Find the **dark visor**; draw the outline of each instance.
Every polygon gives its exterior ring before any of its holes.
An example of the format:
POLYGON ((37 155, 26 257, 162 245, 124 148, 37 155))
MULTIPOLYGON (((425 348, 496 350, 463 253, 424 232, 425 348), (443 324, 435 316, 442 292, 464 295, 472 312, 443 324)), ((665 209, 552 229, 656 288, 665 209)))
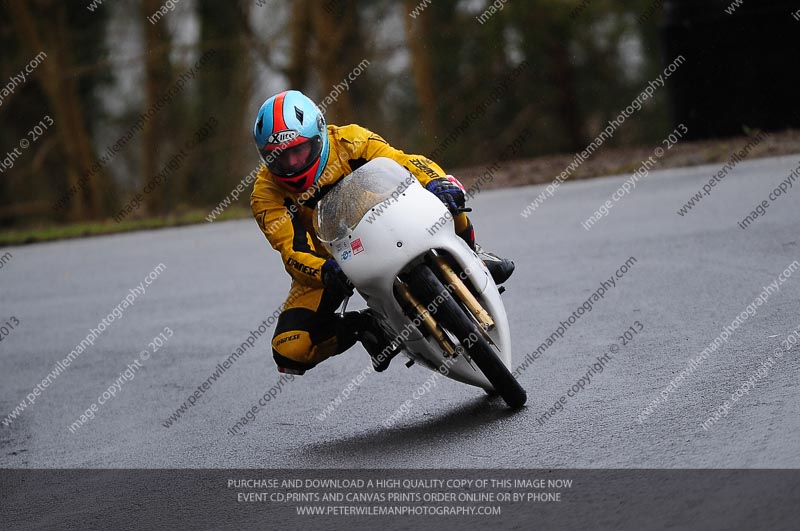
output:
POLYGON ((289 148, 283 148, 279 146, 274 149, 264 149, 260 152, 269 170, 275 175, 289 177, 302 172, 312 165, 315 160, 320 156, 322 148, 321 138, 317 135, 310 140, 289 148))

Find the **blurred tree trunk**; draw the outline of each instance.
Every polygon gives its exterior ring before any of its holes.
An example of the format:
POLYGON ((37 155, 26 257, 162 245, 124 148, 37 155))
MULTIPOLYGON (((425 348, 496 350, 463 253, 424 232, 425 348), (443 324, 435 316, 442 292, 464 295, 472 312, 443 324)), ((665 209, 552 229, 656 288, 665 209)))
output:
MULTIPOLYGON (((145 95, 143 107, 144 112, 151 108, 168 89, 172 76, 172 70, 169 56, 170 48, 170 38, 166 22, 162 20, 153 25, 146 19, 161 8, 163 0, 141 0, 141 14, 143 19, 145 55, 144 70, 145 95)), ((146 121, 142 130, 140 177, 139 190, 160 172, 160 164, 171 157, 172 144, 166 136, 167 131, 174 132, 176 128, 169 126, 170 109, 164 108, 146 121)), ((144 196, 147 213, 163 213, 169 189, 174 187, 161 185, 156 191, 144 196)))
POLYGON ((341 91, 336 100, 326 111, 327 122, 342 123, 359 122, 358 107, 370 97, 368 80, 361 75, 352 80, 346 78, 368 55, 365 49, 359 15, 359 6, 355 0, 340 0, 333 4, 321 1, 311 3, 312 25, 317 40, 313 64, 320 77, 322 86, 321 101, 338 85, 341 91), (348 88, 344 88, 343 79, 348 84, 348 88))
POLYGON ((576 91, 575 78, 569 52, 567 47, 569 42, 559 35, 548 40, 548 51, 551 58, 551 78, 558 95, 557 104, 557 109, 568 140, 570 149, 574 151, 580 151, 585 147, 586 143, 583 132, 582 122, 579 114, 580 104, 576 91))
MULTIPOLYGON (((233 100, 229 115, 227 119, 231 121, 231 136, 227 138, 231 160, 228 173, 229 177, 227 184, 234 188, 242 178, 255 167, 244 162, 253 159, 254 146, 252 134, 257 109, 251 108, 252 87, 254 76, 254 70, 251 58, 251 47, 247 39, 239 35, 239 28, 249 27, 249 6, 252 2, 248 0, 237 0, 238 9, 234 9, 236 39, 232 44, 238 60, 232 74, 230 87, 236 96, 233 100)), ((221 121, 225 117, 216 117, 221 121)))
MULTIPOLYGON (((22 44, 32 57, 43 51, 48 55, 39 67, 43 70, 36 77, 47 99, 57 131, 67 159, 64 164, 69 186, 80 187, 84 175, 89 172, 96 163, 91 140, 78 91, 77 77, 73 74, 74 70, 72 53, 73 49, 71 31, 67 18, 65 2, 44 2, 47 16, 32 12, 32 5, 27 2, 9 2, 7 7, 22 44)), ((107 180, 104 170, 99 167, 82 186, 81 192, 71 197, 68 217, 73 219, 98 218, 104 215, 100 183, 107 180)))
POLYGON ((194 121, 195 129, 213 117, 219 122, 213 136, 203 142, 193 153, 193 170, 187 177, 188 191, 187 198, 201 204, 215 204, 222 200, 231 190, 252 168, 245 165, 245 160, 252 159, 252 136, 250 122, 256 111, 249 108, 251 92, 251 50, 247 43, 248 13, 252 3, 245 0, 236 0, 232 2, 221 2, 214 0, 199 0, 197 4, 200 21, 201 49, 213 48, 216 52, 197 75, 196 82, 199 88, 199 114, 194 121))
POLYGON ((438 138, 440 130, 438 116, 439 102, 436 96, 436 79, 432 64, 432 55, 437 52, 432 49, 435 41, 433 27, 433 14, 424 12, 413 19, 408 14, 419 4, 418 0, 405 0, 403 4, 403 16, 407 45, 411 56, 410 67, 412 71, 420 115, 421 130, 423 143, 427 145, 435 145, 434 139, 438 138))
POLYGON ((522 36, 522 49, 533 71, 530 99, 542 103, 538 121, 549 133, 544 141, 547 151, 576 151, 584 148, 586 144, 584 136, 576 68, 569 49, 575 44, 576 21, 569 16, 573 6, 552 0, 538 4, 515 5, 516 9, 512 21, 522 36))
POLYGON ((569 49, 574 42, 575 21, 571 15, 571 6, 556 2, 546 2, 534 9, 533 14, 541 26, 539 38, 545 59, 545 72, 552 91, 554 108, 558 122, 566 143, 565 147, 571 151, 582 150, 586 145, 580 113, 581 106, 577 93, 575 69, 569 49))
POLYGON ((290 88, 303 91, 307 90, 307 85, 309 66, 309 36, 311 32, 310 18, 309 14, 310 8, 308 0, 295 0, 292 5, 290 24, 290 37, 291 41, 290 60, 286 73, 289 80, 290 88))

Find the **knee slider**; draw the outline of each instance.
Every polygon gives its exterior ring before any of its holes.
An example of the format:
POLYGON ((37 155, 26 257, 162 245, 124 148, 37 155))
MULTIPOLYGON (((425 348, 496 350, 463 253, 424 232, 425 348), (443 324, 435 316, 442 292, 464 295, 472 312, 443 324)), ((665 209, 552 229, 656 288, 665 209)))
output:
POLYGON ((274 336, 272 342, 273 356, 279 367, 282 366, 294 369, 308 369, 314 366, 313 355, 313 345, 309 333, 305 331, 295 330, 281 333, 274 336))

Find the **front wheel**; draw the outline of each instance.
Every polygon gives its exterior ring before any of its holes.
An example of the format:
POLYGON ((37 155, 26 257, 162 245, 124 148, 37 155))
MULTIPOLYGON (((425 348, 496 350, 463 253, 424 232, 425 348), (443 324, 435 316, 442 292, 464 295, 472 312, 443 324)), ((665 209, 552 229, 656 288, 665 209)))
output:
POLYGON ((527 400, 526 392, 495 353, 476 325, 454 299, 449 291, 427 265, 421 263, 410 272, 410 287, 413 293, 423 301, 423 305, 427 306, 435 301, 435 316, 439 324, 455 336, 481 371, 497 392, 511 408, 521 408, 527 400))

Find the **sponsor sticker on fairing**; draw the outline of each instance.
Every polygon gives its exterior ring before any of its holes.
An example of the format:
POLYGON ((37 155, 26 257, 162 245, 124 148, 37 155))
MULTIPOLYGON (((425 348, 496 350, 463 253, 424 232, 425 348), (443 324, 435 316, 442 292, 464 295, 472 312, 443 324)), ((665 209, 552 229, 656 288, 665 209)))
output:
POLYGON ((365 250, 360 238, 353 240, 350 245, 353 253, 353 255, 357 255, 365 250))
POLYGON ((349 260, 352 256, 352 252, 348 241, 339 241, 334 244, 334 250, 333 254, 338 257, 343 261, 349 260))

